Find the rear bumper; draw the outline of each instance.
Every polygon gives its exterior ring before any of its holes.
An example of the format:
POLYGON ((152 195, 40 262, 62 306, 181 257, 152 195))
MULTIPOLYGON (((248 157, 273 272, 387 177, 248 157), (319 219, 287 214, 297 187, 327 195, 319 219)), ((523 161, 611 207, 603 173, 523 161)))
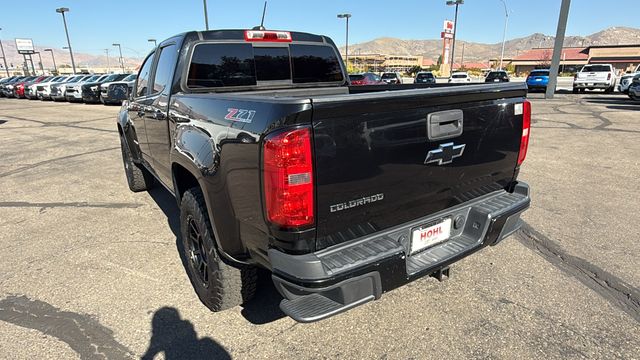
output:
POLYGON ((380 298, 382 294, 426 275, 432 274, 465 257, 487 246, 496 244, 519 229, 521 225, 520 216, 530 205, 529 187, 526 183, 517 182, 512 193, 501 190, 430 216, 423 218, 362 238, 314 253, 302 255, 290 255, 271 248, 268 253, 273 269, 273 282, 285 299, 279 304, 284 313, 301 322, 312 322, 335 315, 372 300, 380 298), (422 225, 433 223, 446 218, 463 220, 452 227, 450 239, 409 256, 411 230, 422 225))
POLYGON ((606 89, 612 86, 612 83, 598 82, 575 82, 573 85, 574 88, 581 89, 585 88, 590 89, 606 89))

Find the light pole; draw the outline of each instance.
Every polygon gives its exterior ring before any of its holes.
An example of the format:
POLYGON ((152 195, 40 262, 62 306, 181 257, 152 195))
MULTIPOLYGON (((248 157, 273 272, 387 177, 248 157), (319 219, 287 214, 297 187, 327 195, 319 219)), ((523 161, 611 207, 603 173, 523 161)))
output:
POLYGON ((209 28, 208 19, 207 5, 207 1, 205 0, 203 0, 204 12, 205 24, 205 28, 208 32, 209 28))
MULTIPOLYGON (((6 59, 3 46, 0 38, 0 49, 2 53, 2 54, 5 70, 8 78, 10 76, 9 71, 7 65, 6 59)), ((1 28, 0 28, 1 31, 3 29, 1 28)))
POLYGON ((107 60, 107 73, 111 72, 110 71, 110 64, 109 53, 109 49, 108 48, 104 49, 104 50, 106 54, 107 60))
POLYGON ((44 70, 41 56, 40 52, 34 52, 38 55, 39 59, 39 66, 42 73, 43 76, 44 74, 44 70))
POLYGON ((57 74, 57 68, 53 51, 53 49, 49 48, 48 49, 44 49, 44 51, 46 51, 51 52, 52 60, 53 60, 54 72, 55 73, 57 74))
POLYGON ((342 18, 346 19, 346 36, 345 55, 345 60, 347 68, 348 68, 348 49, 349 29, 349 19, 352 15, 348 13, 342 13, 344 14, 339 14, 338 13, 337 18, 342 18))
POLYGON ((503 70, 503 62, 505 45, 507 28, 508 22, 508 15, 509 17, 507 6, 505 0, 501 0, 504 6, 505 14, 505 21, 503 33, 502 50, 501 49, 500 65, 499 70, 503 70))
POLYGON ((454 60, 455 50, 455 44, 457 31, 458 21, 457 23, 458 11, 458 6, 464 4, 464 0, 449 0, 445 3, 449 6, 451 6, 455 5, 455 9, 454 26, 452 42, 451 57, 451 66, 450 71, 453 71, 454 60))
POLYGON ((65 29, 66 36, 68 44, 68 47, 70 55, 72 65, 73 73, 74 75, 76 73, 76 69, 73 54, 67 27, 66 21, 65 12, 69 12, 69 8, 60 7, 62 8, 56 8, 56 12, 62 14, 63 21, 65 29))
POLYGON ((123 73, 125 72, 123 59, 121 49, 121 44, 117 43, 115 43, 111 46, 118 47, 119 51, 120 58, 119 59, 123 73))
POLYGON ((157 43, 156 39, 148 39, 148 42, 152 42, 154 43, 154 47, 157 47, 157 43))

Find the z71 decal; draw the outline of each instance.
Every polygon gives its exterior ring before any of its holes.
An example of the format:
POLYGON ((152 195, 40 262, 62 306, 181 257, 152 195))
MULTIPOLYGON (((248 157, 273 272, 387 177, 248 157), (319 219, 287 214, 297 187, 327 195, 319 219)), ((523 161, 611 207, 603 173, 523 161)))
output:
POLYGON ((251 123, 255 114, 256 110, 251 110, 232 108, 227 108, 228 113, 225 117, 226 120, 243 122, 246 123, 251 123))

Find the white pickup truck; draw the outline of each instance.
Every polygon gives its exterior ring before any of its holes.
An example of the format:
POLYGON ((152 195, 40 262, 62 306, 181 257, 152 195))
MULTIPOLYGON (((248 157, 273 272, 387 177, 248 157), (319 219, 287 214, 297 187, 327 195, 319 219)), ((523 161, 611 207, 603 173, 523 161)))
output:
POLYGON ((618 90, 623 93, 628 94, 629 92, 629 86, 630 86, 635 75, 636 75, 640 74, 640 65, 638 65, 634 71, 630 73, 624 74, 620 79, 618 87, 618 90))
POLYGON ((573 93, 583 92, 587 89, 591 90, 598 89, 603 89, 607 93, 611 93, 615 89, 616 77, 613 66, 609 64, 587 64, 574 76, 573 89, 573 93))

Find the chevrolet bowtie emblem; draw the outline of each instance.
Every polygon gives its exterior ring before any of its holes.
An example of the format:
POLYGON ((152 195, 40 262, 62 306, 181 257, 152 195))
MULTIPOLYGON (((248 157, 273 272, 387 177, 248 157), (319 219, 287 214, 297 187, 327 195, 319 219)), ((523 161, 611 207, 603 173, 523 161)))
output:
POLYGON ((462 156, 466 144, 456 145, 452 142, 449 143, 441 144, 438 149, 433 150, 429 151, 425 159, 424 164, 435 163, 438 165, 448 164, 452 162, 456 158, 462 156))

